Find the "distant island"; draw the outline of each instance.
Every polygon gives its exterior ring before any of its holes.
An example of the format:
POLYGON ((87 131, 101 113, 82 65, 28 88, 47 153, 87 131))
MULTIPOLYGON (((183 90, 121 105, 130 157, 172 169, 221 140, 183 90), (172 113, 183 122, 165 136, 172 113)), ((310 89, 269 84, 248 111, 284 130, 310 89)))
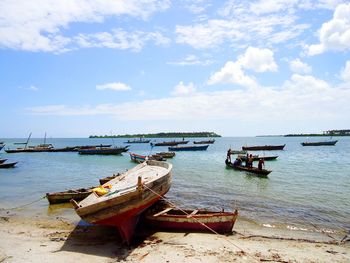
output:
POLYGON ((145 134, 134 134, 114 135, 90 135, 89 138, 174 138, 195 137, 221 137, 221 135, 219 135, 214 132, 161 132, 163 133, 145 134))
POLYGON ((345 129, 343 130, 334 130, 324 131, 321 133, 308 133, 302 134, 304 133, 299 134, 295 134, 277 135, 260 135, 256 137, 259 137, 299 137, 313 137, 324 136, 328 137, 333 136, 350 136, 350 131, 349 129, 345 129))

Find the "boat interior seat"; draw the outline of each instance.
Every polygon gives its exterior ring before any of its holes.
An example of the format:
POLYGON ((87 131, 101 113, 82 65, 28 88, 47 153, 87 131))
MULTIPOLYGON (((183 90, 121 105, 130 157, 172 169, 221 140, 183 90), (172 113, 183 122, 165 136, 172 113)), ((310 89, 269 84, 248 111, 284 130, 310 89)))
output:
POLYGON ((160 212, 153 215, 155 217, 159 216, 168 212, 173 209, 173 207, 169 207, 165 209, 160 212))

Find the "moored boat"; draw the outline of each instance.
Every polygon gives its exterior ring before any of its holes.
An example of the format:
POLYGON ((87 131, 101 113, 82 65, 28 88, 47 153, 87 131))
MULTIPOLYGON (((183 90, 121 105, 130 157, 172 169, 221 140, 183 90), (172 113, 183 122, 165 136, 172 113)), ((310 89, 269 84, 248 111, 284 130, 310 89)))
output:
POLYGON ((177 141, 173 140, 175 141, 166 141, 158 143, 151 143, 151 146, 176 146, 180 144, 186 144, 190 141, 186 140, 188 141, 183 140, 181 141, 177 141))
MULTIPOLYGON (((263 159, 265 161, 274 160, 278 158, 278 155, 270 156, 265 156, 253 155, 252 158, 253 156, 253 161, 258 161, 256 160, 263 159)), ((247 160, 247 156, 245 155, 238 155, 237 157, 241 159, 242 161, 246 161, 247 160)))
POLYGON ((194 146, 180 146, 168 147, 168 150, 171 151, 203 151, 208 150, 206 149, 210 146, 208 145, 197 146, 193 145, 194 146))
POLYGON ((333 146, 339 141, 337 140, 332 140, 334 141, 329 141, 313 142, 302 142, 301 145, 304 146, 333 146))
POLYGON ((46 193, 46 197, 48 200, 50 204, 56 204, 70 202, 71 199, 75 199, 73 200, 78 201, 85 199, 89 194, 91 194, 94 187, 89 187, 91 188, 83 188, 58 192, 50 193, 46 193))
POLYGON ((0 164, 0 168, 12 168, 19 162, 14 162, 10 163, 4 163, 0 164))
POLYGON ((213 144, 215 141, 215 139, 210 139, 212 140, 207 140, 197 141, 193 141, 194 144, 213 144))
POLYGON ((200 210, 182 210, 171 207, 161 206, 161 208, 150 209, 145 212, 145 223, 153 228, 180 232, 183 231, 206 232, 227 233, 231 233, 237 217, 239 212, 236 210, 233 212, 216 211, 200 210))
POLYGON ((134 153, 129 153, 130 155, 131 161, 133 161, 137 163, 140 163, 146 161, 146 159, 151 160, 163 161, 163 157, 159 155, 148 155, 150 156, 145 155, 141 155, 134 153))
POLYGON ((78 203, 72 200, 76 213, 85 221, 95 224, 113 226, 117 228, 123 240, 128 244, 131 242, 140 214, 160 199, 170 189, 172 176, 172 164, 166 162, 162 162, 149 160, 140 164, 124 173, 124 174, 111 180, 107 184, 111 186, 109 193, 100 196, 94 192, 82 201, 78 203))
POLYGON ((84 155, 118 155, 122 153, 123 152, 127 151, 127 148, 128 146, 124 147, 96 147, 84 149, 80 149, 78 152, 79 154, 84 155))
POLYGON ((242 146, 242 150, 251 151, 268 150, 283 150, 285 146, 285 144, 283 145, 270 145, 254 146, 242 146))
POLYGON ((152 140, 148 139, 138 138, 140 139, 134 139, 132 140, 130 139, 123 143, 148 143, 152 140))
POLYGON ((172 158, 176 155, 175 152, 159 152, 155 154, 161 156, 164 158, 172 158))
POLYGON ((0 159, 0 164, 4 163, 4 161, 5 163, 7 159, 0 159))
POLYGON ((225 163, 226 163, 227 166, 236 170, 244 171, 255 174, 260 177, 266 177, 272 172, 271 170, 263 169, 259 169, 256 167, 248 167, 244 166, 234 165, 226 159, 225 163))

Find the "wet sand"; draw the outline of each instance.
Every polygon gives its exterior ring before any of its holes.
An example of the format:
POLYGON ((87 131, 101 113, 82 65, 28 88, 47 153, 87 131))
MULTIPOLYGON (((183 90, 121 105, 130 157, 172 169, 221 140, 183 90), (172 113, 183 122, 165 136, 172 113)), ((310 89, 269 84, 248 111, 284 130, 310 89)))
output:
POLYGON ((0 262, 134 262, 250 262, 350 262, 350 242, 339 243, 341 237, 334 238, 324 235, 318 240, 295 236, 292 238, 284 233, 272 232, 268 230, 263 232, 240 223, 238 218, 232 235, 220 236, 212 234, 194 233, 151 232, 150 230, 140 230, 136 236, 134 244, 128 247, 122 244, 115 229, 107 227, 78 225, 63 217, 58 216, 53 219, 42 219, 39 215, 29 218, 22 217, 14 212, 6 211, 0 211, 0 262))

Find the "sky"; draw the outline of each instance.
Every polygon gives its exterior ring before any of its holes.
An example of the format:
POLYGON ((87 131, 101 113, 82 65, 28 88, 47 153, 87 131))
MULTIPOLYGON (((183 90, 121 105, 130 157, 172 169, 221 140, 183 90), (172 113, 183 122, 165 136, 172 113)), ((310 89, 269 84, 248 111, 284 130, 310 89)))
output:
POLYGON ((25 0, 0 0, 0 117, 1 121, 0 138, 27 137, 31 131, 33 137, 43 137, 46 131, 48 137, 86 137, 90 135, 207 131, 213 131, 223 136, 251 136, 267 134, 309 133, 337 129, 350 129, 350 2, 338 0, 257 0, 253 1, 235 0, 222 1, 198 0, 25 0))

